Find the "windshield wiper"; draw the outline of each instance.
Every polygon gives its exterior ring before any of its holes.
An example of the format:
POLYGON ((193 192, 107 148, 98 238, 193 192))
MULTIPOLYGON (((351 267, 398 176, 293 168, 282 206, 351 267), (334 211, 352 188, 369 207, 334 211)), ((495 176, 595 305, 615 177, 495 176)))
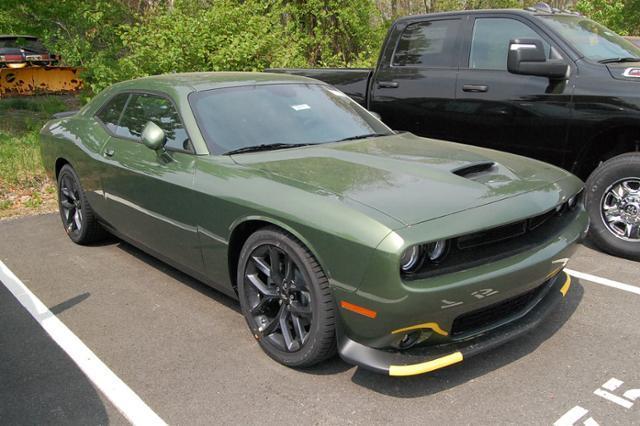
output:
POLYGON ((366 134, 349 137, 338 140, 334 142, 339 142, 346 141, 363 139, 377 137, 388 136, 387 134, 379 133, 369 133, 371 134, 366 134))
POLYGON ((298 147, 313 145, 312 143, 301 143, 297 144, 279 143, 271 143, 267 144, 263 144, 245 147, 232 150, 225 152, 224 155, 231 155, 235 154, 252 152, 265 151, 298 147))
POLYGON ((618 58, 613 58, 605 59, 598 61, 599 63, 604 64, 614 63, 633 62, 640 62, 640 58, 632 57, 616 57, 618 58))

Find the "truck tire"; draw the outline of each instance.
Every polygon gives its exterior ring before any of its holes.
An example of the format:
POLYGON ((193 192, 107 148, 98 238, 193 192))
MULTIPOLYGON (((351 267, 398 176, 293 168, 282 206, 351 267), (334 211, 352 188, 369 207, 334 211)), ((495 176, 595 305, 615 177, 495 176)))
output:
POLYGON ((594 243, 605 252, 618 256, 634 260, 640 260, 640 153, 627 153, 612 158, 601 164, 589 177, 586 182, 585 205, 591 220, 589 235, 594 243))

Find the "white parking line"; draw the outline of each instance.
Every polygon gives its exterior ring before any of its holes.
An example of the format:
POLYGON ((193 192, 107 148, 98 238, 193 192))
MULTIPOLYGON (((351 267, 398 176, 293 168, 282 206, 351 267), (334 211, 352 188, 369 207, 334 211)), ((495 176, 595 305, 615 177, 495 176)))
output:
POLYGON ((117 376, 74 334, 28 289, 2 261, 0 261, 0 280, 30 314, 52 338, 71 358, 91 381, 120 412, 134 425, 167 425, 146 403, 117 376))
POLYGON ((565 269, 565 272, 577 278, 583 279, 591 282, 615 288, 633 293, 640 295, 640 288, 632 285, 622 283, 612 280, 573 270, 569 269, 565 269))

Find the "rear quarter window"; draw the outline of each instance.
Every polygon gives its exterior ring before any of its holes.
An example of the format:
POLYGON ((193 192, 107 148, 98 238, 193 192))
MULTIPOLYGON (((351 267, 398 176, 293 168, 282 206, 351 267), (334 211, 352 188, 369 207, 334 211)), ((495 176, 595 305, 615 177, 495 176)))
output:
POLYGON ((129 97, 129 94, 124 93, 117 95, 108 101, 98 112, 96 116, 104 125, 108 130, 115 134, 117 133, 120 117, 129 97))

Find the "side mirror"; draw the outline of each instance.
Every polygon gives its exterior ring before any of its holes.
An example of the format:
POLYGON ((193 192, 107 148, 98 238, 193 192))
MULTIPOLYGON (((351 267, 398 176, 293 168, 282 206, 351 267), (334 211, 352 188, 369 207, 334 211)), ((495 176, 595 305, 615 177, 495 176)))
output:
POLYGON ((163 148, 166 141, 166 136, 163 130, 157 125, 151 121, 148 121, 145 126, 142 133, 142 141, 145 146, 152 150, 157 151, 163 148))
POLYGON ((524 75, 547 77, 551 79, 562 79, 566 77, 568 72, 568 65, 562 59, 547 59, 541 39, 516 39, 510 41, 509 46, 507 64, 507 68, 510 73, 524 75))

